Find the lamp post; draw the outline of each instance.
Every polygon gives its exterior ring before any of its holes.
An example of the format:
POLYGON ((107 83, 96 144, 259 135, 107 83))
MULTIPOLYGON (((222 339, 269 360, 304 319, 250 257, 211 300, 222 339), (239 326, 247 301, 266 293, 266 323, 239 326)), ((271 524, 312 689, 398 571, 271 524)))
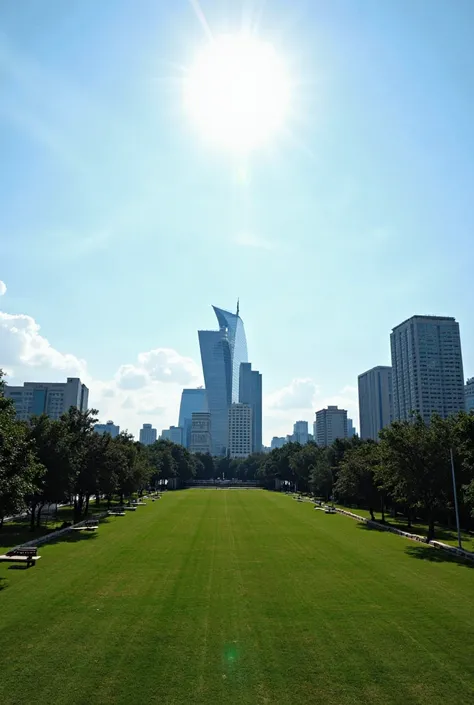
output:
POLYGON ((455 475, 454 458, 453 449, 451 446, 450 450, 450 454, 452 477, 453 485, 454 501, 455 509, 459 548, 462 549, 461 534, 460 528, 459 513, 457 495, 456 482, 455 475))

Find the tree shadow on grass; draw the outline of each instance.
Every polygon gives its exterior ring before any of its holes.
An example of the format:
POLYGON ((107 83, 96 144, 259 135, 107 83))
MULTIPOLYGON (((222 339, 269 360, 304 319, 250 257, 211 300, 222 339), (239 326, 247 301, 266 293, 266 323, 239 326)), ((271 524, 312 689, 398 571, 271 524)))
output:
POLYGON ((384 528, 384 525, 376 523, 369 524, 369 523, 364 522, 360 522, 357 524, 357 528, 360 529, 367 531, 377 531, 385 533, 390 533, 389 529, 384 528))
POLYGON ((474 562, 451 553, 443 549, 439 549, 428 545, 410 545, 405 548, 405 553, 410 556, 417 559, 424 560, 434 563, 453 563, 466 568, 474 568, 474 562))

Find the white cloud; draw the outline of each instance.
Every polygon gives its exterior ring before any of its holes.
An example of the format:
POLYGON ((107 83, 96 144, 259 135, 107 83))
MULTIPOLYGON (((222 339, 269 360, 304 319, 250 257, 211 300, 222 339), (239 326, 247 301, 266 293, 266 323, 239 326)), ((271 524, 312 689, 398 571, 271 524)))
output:
POLYGON ((352 419, 357 429, 359 425, 357 387, 347 385, 333 395, 329 395, 311 378, 302 378, 293 380, 287 385, 266 395, 263 401, 264 414, 264 440, 267 444, 273 436, 285 436, 292 433, 294 423, 298 420, 308 420, 309 432, 312 434, 316 411, 331 405, 335 405, 348 411, 348 417, 352 419))
POLYGON ((7 289, 6 285, 1 279, 0 282, 0 296, 2 296, 6 293, 7 289))
POLYGON ((9 314, 0 311, 0 366, 7 374, 7 384, 21 384, 26 381, 64 381, 67 376, 78 376, 90 389, 89 401, 91 408, 98 409, 101 422, 112 418, 124 430, 128 430, 136 436, 143 422, 159 423, 158 431, 177 423, 182 386, 197 386, 203 382, 200 369, 194 360, 170 348, 159 348, 138 354, 136 364, 122 364, 108 380, 93 379, 88 371, 86 362, 71 354, 59 352, 41 333, 40 327, 33 317, 23 314, 9 314))
POLYGON ((12 369, 14 377, 33 374, 31 368, 35 368, 35 375, 49 373, 50 382, 66 376, 86 376, 86 367, 84 361, 71 354, 64 354, 52 347, 47 339, 40 334, 40 327, 32 317, 24 314, 10 314, 0 311, 0 365, 12 369))
POLYGON ((266 407, 270 409, 282 410, 295 409, 312 409, 313 403, 318 387, 313 379, 307 378, 303 379, 293 379, 290 384, 270 394, 266 398, 266 407))
POLYGON ((266 239, 250 233, 240 233, 235 237, 234 241, 238 246, 253 248, 257 249, 272 250, 276 248, 276 243, 270 241, 266 239))

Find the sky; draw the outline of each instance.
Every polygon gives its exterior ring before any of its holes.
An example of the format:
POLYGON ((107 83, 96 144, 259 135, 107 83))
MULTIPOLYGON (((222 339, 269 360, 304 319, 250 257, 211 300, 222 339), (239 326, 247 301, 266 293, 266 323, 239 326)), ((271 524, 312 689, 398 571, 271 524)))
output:
POLYGON ((346 408, 358 427, 357 376, 369 368, 390 363, 389 334, 394 326, 414 314, 452 315, 460 322, 465 376, 474 375, 473 289, 474 227, 474 65, 472 0, 366 0, 362 3, 351 0, 124 0, 4 0, 0 5, 0 363, 10 382, 60 381, 77 374, 90 388, 90 399, 102 422, 111 419, 136 435, 144 422, 161 429, 177 423, 181 388, 202 383, 197 330, 216 328, 211 304, 234 311, 239 296, 251 363, 263 374, 264 405, 263 436, 268 446, 273 435, 287 435, 296 419, 314 421, 314 412, 332 402, 346 408), (235 154, 212 143, 199 132, 183 104, 183 85, 201 50, 216 37, 244 32, 271 45, 288 72, 291 94, 286 122, 252 153, 235 154))

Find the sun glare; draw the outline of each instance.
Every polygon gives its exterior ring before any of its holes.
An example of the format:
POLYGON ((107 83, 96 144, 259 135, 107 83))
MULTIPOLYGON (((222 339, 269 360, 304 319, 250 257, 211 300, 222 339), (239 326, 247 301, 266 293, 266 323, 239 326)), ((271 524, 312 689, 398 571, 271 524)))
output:
POLYGON ((290 95, 290 84, 285 65, 271 44, 246 35, 223 35, 211 41, 198 55, 185 80, 184 91, 185 107, 203 137, 222 147, 235 152, 249 152, 267 142, 284 124, 289 109, 290 95))

